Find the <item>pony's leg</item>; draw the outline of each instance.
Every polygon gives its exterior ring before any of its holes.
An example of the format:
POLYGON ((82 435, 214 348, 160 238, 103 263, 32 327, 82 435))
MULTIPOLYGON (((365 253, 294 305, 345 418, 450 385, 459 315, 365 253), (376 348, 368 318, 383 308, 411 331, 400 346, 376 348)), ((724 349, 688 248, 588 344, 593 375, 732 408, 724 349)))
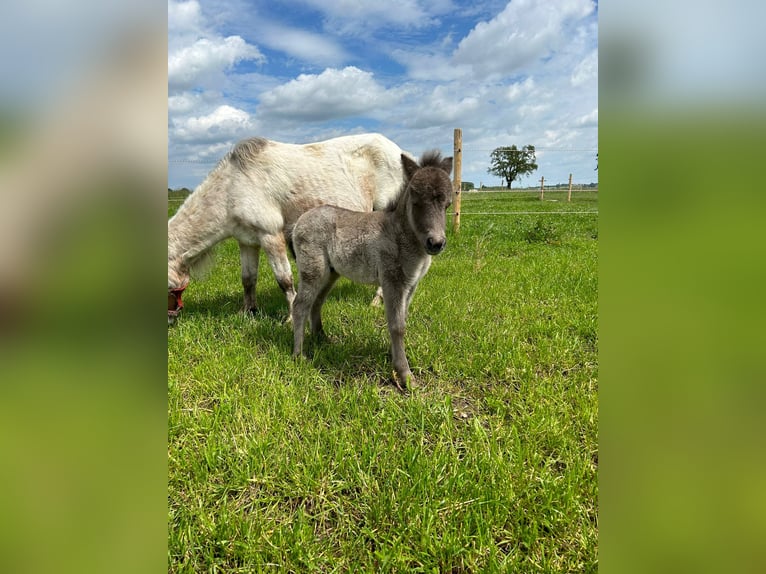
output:
POLYGON ((284 236, 281 232, 277 234, 263 235, 261 238, 261 246, 266 253, 278 284, 286 296, 289 311, 288 322, 292 319, 293 302, 296 296, 296 292, 294 288, 292 269, 288 260, 286 250, 286 245, 284 236))
POLYGON ((325 337, 321 316, 321 309, 330 291, 339 277, 338 273, 330 272, 323 286, 317 295, 311 307, 310 323, 312 335, 323 337, 325 337))
POLYGON ((242 286, 244 290, 244 312, 253 314, 256 310, 256 287, 258 275, 260 247, 256 245, 249 245, 239 242, 240 253, 242 286))
POLYGON ((407 294, 403 291, 402 287, 394 282, 384 281, 382 286, 383 290, 384 302, 389 333, 391 341, 392 360, 397 379, 397 386, 403 385, 408 386, 412 381, 412 374, 405 354, 404 341, 405 327, 407 312, 407 294))

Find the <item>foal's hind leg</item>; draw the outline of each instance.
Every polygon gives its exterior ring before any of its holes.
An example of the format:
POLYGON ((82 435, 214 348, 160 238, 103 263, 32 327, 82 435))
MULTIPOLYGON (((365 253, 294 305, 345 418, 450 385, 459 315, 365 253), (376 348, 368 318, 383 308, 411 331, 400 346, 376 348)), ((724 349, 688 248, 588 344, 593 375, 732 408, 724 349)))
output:
MULTIPOLYGON (((314 318, 315 309, 320 309, 323 301, 335 280, 327 269, 323 274, 314 274, 301 272, 298 292, 293 307, 293 326, 294 336, 293 357, 299 356, 302 351, 306 320, 311 316, 312 334, 316 330, 317 324, 314 318)), ((321 330, 321 317, 318 324, 321 330)))
POLYGON ((330 291, 339 277, 337 273, 330 271, 328 276, 323 286, 317 295, 311 308, 310 322, 312 335, 322 337, 326 337, 322 324, 321 313, 321 309, 330 291))
POLYGON ((294 336, 293 357, 296 358, 302 354, 302 349, 305 329, 305 325, 313 300, 313 294, 303 280, 299 285, 298 293, 294 303, 292 314, 292 319, 294 336))
POLYGON ((339 276, 330 267, 325 258, 325 254, 321 247, 310 244, 304 245, 296 244, 296 262, 298 266, 300 279, 298 290, 293 309, 293 319, 294 339, 293 356, 295 357, 301 354, 306 320, 310 316, 312 335, 322 335, 321 308, 329 292, 339 276))
POLYGON ((244 309, 245 313, 254 313, 256 310, 256 288, 258 275, 260 246, 254 245, 248 245, 240 242, 241 278, 244 291, 244 309))

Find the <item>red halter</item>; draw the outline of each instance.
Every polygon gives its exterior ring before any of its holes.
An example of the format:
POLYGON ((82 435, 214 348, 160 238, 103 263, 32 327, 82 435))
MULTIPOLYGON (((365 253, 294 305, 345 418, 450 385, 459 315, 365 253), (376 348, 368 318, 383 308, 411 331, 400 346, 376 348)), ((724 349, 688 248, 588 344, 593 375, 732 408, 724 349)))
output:
POLYGON ((182 299, 182 294, 188 285, 188 280, 183 286, 176 288, 168 288, 168 317, 176 317, 184 305, 182 299))

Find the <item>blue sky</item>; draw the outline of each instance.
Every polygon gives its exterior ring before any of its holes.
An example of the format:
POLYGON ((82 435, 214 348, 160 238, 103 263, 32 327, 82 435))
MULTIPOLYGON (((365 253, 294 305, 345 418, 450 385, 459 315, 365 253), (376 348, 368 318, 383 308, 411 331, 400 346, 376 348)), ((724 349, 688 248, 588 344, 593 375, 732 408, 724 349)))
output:
POLYGON ((565 182, 571 172, 575 183, 597 181, 595 157, 598 139, 598 5, 590 0, 526 0, 471 2, 444 0, 297 0, 292 2, 251 0, 170 0, 168 4, 168 92, 169 187, 195 187, 236 140, 255 135, 296 144, 368 131, 379 131, 416 156, 435 146, 451 156, 454 127, 463 130, 463 180, 499 186, 500 179, 487 173, 490 152, 498 146, 535 144, 539 170, 519 183, 533 186, 542 174, 549 183, 565 182))

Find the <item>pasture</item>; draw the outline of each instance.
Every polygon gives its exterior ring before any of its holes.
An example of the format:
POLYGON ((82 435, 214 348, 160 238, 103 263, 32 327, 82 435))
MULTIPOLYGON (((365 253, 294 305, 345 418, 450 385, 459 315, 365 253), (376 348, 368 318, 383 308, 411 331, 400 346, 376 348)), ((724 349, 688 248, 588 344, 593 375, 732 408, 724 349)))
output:
POLYGON ((460 234, 452 234, 450 208, 447 249, 436 257, 412 300, 405 338, 410 365, 420 387, 405 395, 393 386, 384 309, 370 306, 375 287, 339 280, 323 307, 323 322, 330 341, 317 343, 308 335, 304 346, 311 358, 292 361, 292 325, 286 324, 287 304, 262 254, 256 317, 243 316, 238 247, 232 239, 220 244, 211 274, 190 284, 184 296, 185 307, 176 325, 168 330, 168 568, 170 572, 533 572, 597 570, 598 365, 597 360, 597 214, 567 213, 598 210, 597 192, 575 192, 569 204, 565 192, 546 192, 542 203, 536 193, 463 193, 460 234))

